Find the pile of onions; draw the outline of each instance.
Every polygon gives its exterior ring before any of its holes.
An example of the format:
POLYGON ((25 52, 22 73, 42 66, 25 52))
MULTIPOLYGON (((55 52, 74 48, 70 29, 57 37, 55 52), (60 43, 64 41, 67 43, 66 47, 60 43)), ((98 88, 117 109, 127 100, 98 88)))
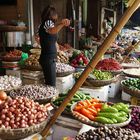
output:
POLYGON ((35 124, 38 124, 46 120, 48 116, 46 107, 44 105, 40 105, 32 100, 25 97, 17 97, 17 98, 9 100, 0 105, 0 127, 15 129, 22 128, 26 128, 35 124))
POLYGON ((7 95, 4 91, 0 90, 0 105, 2 103, 8 98, 7 95))
POLYGON ((138 106, 134 106, 133 108, 132 106, 131 117, 132 117, 131 121, 127 127, 128 128, 136 131, 136 132, 140 133, 140 107, 138 106))

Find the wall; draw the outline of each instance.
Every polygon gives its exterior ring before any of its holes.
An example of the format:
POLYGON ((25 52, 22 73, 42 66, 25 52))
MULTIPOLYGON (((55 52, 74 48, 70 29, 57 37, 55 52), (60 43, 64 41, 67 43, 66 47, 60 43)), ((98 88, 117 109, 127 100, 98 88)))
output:
POLYGON ((5 6, 0 6, 0 19, 7 20, 16 20, 18 19, 26 21, 27 19, 27 15, 26 10, 27 12, 27 5, 26 7, 27 1, 28 0, 17 0, 17 5, 6 6, 4 5, 5 6))

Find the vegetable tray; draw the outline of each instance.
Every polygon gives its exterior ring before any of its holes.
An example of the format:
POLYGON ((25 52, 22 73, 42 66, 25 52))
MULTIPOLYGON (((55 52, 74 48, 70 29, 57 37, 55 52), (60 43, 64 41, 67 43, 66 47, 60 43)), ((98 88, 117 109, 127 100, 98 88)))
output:
POLYGON ((122 89, 124 92, 130 95, 135 97, 140 98, 140 90, 136 89, 132 89, 126 86, 121 83, 122 89))
POLYGON ((112 79, 106 80, 98 80, 90 78, 86 78, 88 79, 86 81, 91 85, 97 87, 105 86, 115 82, 118 80, 118 76, 113 77, 112 79))
POLYGON ((17 140, 22 139, 34 134, 42 131, 45 127, 48 121, 48 120, 45 121, 39 124, 37 124, 27 128, 15 129, 10 129, 0 128, 0 138, 5 139, 9 138, 7 139, 9 140, 15 140, 15 139, 17 140))
POLYGON ((73 110, 77 103, 76 103, 72 105, 71 110, 72 114, 74 117, 75 118, 81 122, 88 125, 96 127, 104 126, 111 127, 123 127, 129 124, 131 120, 131 116, 129 113, 129 117, 128 120, 122 123, 110 124, 105 124, 93 121, 89 120, 90 119, 85 119, 81 117, 76 114, 75 113, 73 110))
POLYGON ((68 72, 56 73, 57 77, 62 77, 67 76, 75 72, 76 71, 68 71, 68 72))

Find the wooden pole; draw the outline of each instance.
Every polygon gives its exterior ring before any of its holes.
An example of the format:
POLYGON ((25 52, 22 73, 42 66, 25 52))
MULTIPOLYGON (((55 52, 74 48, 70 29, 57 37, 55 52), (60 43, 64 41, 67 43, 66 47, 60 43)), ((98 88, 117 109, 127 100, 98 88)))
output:
POLYGON ((129 6, 128 8, 118 23, 113 29, 109 35, 98 50, 94 57, 93 57, 91 61, 85 69, 83 73, 81 75, 78 80, 73 87, 69 92, 67 96, 63 102, 51 118, 46 127, 41 133, 41 134, 44 140, 45 138, 45 137, 49 131, 49 130, 55 122, 58 116, 63 112, 65 108, 72 98, 76 92, 84 82, 88 76, 89 74, 95 67, 100 60, 101 58, 110 46, 116 37, 119 33, 120 31, 127 22, 129 19, 139 6, 140 2, 140 0, 135 0, 135 1, 130 8, 129 6))
POLYGON ((140 43, 140 39, 136 44, 135 42, 135 45, 130 46, 132 47, 128 52, 126 56, 124 56, 123 61, 120 63, 124 63, 131 53, 140 43))

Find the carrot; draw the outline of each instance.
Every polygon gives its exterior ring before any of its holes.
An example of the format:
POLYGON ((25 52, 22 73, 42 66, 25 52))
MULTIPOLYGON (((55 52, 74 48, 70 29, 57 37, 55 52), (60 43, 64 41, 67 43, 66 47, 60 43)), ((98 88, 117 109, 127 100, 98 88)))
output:
POLYGON ((101 103, 97 103, 93 106, 96 108, 101 108, 102 106, 102 104, 101 103))
POLYGON ((96 102, 95 103, 99 102, 99 100, 98 99, 94 99, 94 98, 89 101, 92 103, 96 102))
POLYGON ((91 102, 89 100, 85 100, 85 101, 88 105, 89 107, 91 104, 91 102))
POLYGON ((85 107, 87 106, 87 103, 84 101, 80 101, 79 104, 85 107))
POLYGON ((82 110, 81 108, 81 113, 85 116, 91 120, 94 120, 94 117, 91 113, 91 112, 84 108, 82 110))
POLYGON ((92 115, 97 116, 97 111, 91 108, 86 109, 92 113, 92 115))
POLYGON ((73 111, 73 114, 83 118, 83 119, 88 120, 89 120, 89 118, 76 111, 73 111))
POLYGON ((75 105, 74 111, 78 111, 79 112, 83 107, 84 106, 77 105, 76 107, 75 105))

